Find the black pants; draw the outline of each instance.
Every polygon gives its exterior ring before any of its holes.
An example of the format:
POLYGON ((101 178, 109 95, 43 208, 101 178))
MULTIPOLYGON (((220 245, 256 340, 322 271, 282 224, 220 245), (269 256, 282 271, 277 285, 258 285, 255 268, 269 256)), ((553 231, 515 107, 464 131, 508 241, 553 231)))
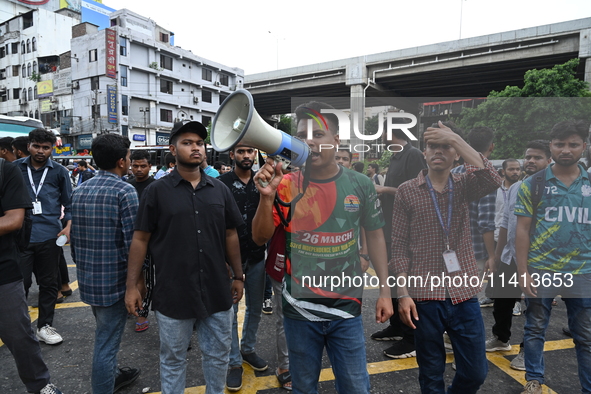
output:
POLYGON ((513 314, 512 314, 515 302, 520 300, 521 292, 519 285, 515 285, 515 281, 518 281, 516 263, 512 260, 510 265, 500 263, 491 285, 489 280, 489 287, 492 291, 492 297, 494 298, 493 311, 493 315, 495 322, 492 329, 493 334, 502 342, 509 342, 511 335, 511 330, 513 314))
POLYGON ((37 323, 38 328, 41 328, 47 324, 52 326, 58 289, 58 280, 59 248, 56 244, 56 238, 43 242, 30 244, 26 251, 21 254, 20 262, 19 262, 24 281, 25 294, 27 295, 32 283, 32 275, 34 272, 39 289, 39 298, 38 303, 39 311, 39 315, 37 323))

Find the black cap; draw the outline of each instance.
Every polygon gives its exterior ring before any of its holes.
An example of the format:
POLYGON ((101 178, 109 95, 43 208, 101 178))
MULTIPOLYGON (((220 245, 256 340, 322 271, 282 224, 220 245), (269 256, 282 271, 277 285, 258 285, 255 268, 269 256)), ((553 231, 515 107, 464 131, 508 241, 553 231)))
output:
POLYGON ((206 139, 208 134, 206 129, 203 124, 197 121, 181 121, 174 123, 174 126, 170 133, 169 141, 172 142, 174 136, 181 132, 193 132, 198 135, 204 140, 206 139))

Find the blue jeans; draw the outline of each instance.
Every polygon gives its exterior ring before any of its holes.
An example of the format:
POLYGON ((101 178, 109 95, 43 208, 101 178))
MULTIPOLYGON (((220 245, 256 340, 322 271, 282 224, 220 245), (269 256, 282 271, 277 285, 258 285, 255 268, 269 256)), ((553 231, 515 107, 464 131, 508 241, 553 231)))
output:
POLYGON ((203 320, 191 319, 175 319, 168 317, 157 311, 155 313, 159 325, 160 347, 160 370, 162 394, 180 394, 184 393, 186 378, 186 370, 187 364, 186 355, 194 324, 196 327, 199 344, 202 354, 202 367, 206 385, 206 394, 223 394, 229 358, 233 312, 231 308, 226 311, 217 312, 203 320))
POLYGON ((320 322, 316 322, 284 318, 284 325, 289 353, 289 362, 294 394, 318 394, 318 383, 321 367, 323 350, 325 346, 332 365, 332 369, 335 376, 335 385, 338 393, 347 394, 370 393, 369 376, 367 370, 364 332, 361 315, 354 318, 320 322))
POLYGON ((488 367, 485 349, 485 331, 482 317, 477 297, 454 305, 449 298, 444 301, 425 301, 416 303, 419 320, 415 321, 416 328, 415 341, 417 360, 419 367, 419 381, 422 393, 445 393, 444 373, 445 369, 446 354, 443 339, 443 332, 447 331, 453 346, 457 371, 451 385, 446 393, 458 393, 465 394, 476 393, 486 378, 488 367))
POLYGON ((239 346, 237 317, 238 309, 238 304, 234 304, 234 316, 232 328, 232 340, 229 367, 237 367, 242 365, 242 360, 241 351, 246 354, 254 353, 255 349, 257 331, 262 315, 263 299, 265 287, 265 259, 254 264, 248 265, 245 271, 244 295, 246 308, 242 334, 242 339, 239 346))
MULTIPOLYGON (((537 298, 526 298, 526 322, 524 330, 524 352, 527 381, 536 380, 544 384, 544 364, 543 351, 546 330, 550 319, 553 298, 560 294, 566 305, 569 328, 573 337, 577 357, 579 377, 583 393, 591 393, 591 299, 588 294, 591 289, 591 274, 573 276, 573 286, 569 287, 537 286, 537 298)), ((541 274, 551 272, 530 269, 530 273, 537 272, 541 274)))
POLYGON ((92 390, 93 394, 112 394, 114 387, 116 377, 119 372, 117 365, 117 354, 119 350, 121 341, 127 318, 127 312, 123 298, 111 306, 105 307, 92 306, 92 311, 96 321, 95 339, 92 370, 92 390))

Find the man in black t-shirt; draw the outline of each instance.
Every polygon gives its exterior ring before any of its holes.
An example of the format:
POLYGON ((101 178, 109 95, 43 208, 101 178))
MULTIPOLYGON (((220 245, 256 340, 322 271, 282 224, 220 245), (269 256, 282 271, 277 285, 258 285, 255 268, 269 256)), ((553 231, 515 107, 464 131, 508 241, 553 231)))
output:
POLYGON ((32 205, 21 174, 20 170, 12 164, 5 162, 0 165, 1 170, 0 175, 0 300, 0 338, 6 345, 14 357, 19 375, 29 392, 47 394, 61 394, 60 390, 50 383, 50 377, 48 369, 42 358, 38 341, 32 328, 26 301, 22 275, 18 263, 19 254, 13 234, 22 227, 26 209, 31 209, 32 205))

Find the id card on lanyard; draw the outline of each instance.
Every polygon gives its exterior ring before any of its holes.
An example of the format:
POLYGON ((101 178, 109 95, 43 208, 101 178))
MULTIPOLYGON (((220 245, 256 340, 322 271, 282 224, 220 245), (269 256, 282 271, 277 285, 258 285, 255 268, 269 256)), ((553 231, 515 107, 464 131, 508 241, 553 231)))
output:
POLYGON ((42 208, 41 203, 38 199, 39 193, 44 183, 49 167, 46 167, 44 171, 38 187, 35 186, 32 175, 31 169, 27 165, 28 176, 33 192, 35 195, 35 201, 33 201, 33 215, 38 215, 42 214, 42 208))
POLYGON ((448 207, 447 224, 444 223, 434 188, 428 176, 426 177, 426 181, 434 206, 440 224, 444 232, 446 245, 446 249, 443 253, 443 257, 448 273, 459 271, 461 268, 455 251, 450 249, 449 239, 449 235, 451 228, 454 189, 451 174, 448 180, 448 207))

